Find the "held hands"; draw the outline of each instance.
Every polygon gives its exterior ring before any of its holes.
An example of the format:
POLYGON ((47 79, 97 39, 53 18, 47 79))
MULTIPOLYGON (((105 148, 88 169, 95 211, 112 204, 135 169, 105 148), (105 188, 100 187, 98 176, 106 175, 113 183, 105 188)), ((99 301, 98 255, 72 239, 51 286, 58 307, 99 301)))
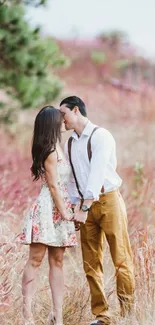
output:
POLYGON ((88 212, 83 212, 85 211, 80 210, 80 205, 81 204, 77 205, 76 206, 74 209, 74 219, 77 224, 84 223, 86 222, 88 212))
POLYGON ((70 221, 74 221, 74 212, 73 207, 71 208, 66 210, 66 212, 64 216, 64 220, 70 221))
POLYGON ((73 211, 75 212, 74 216, 74 220, 80 224, 81 223, 85 224, 85 223, 87 219, 88 213, 93 203, 94 199, 87 199, 87 200, 85 199, 80 206, 76 207, 77 208, 73 211))
MULTIPOLYGON (((81 221, 79 221, 79 216, 80 212, 81 212, 80 208, 80 204, 77 205, 73 204, 72 205, 72 209, 74 213, 74 217, 73 218, 76 232, 77 231, 81 230, 80 229, 80 227, 81 221)), ((80 219, 81 220, 81 217, 80 219)), ((84 221, 85 223, 85 220, 84 221)))
POLYGON ((64 215, 64 217, 63 215, 64 220, 71 221, 75 221, 75 217, 74 219, 76 213, 79 213, 80 205, 77 205, 73 204, 71 208, 72 209, 67 209, 67 210, 64 215))
POLYGON ((63 218, 64 220, 69 221, 73 220, 73 215, 68 212, 63 216, 63 218))
POLYGON ((64 216, 64 219, 68 221, 74 221, 75 225, 75 228, 77 232, 80 228, 80 224, 82 223, 85 223, 87 218, 88 213, 87 211, 85 212, 81 210, 80 209, 80 205, 72 205, 72 208, 73 214, 68 212, 67 210, 64 216))
POLYGON ((74 220, 79 223, 85 223, 87 218, 88 212, 85 212, 81 210, 80 210, 76 212, 75 212, 74 216, 74 220))

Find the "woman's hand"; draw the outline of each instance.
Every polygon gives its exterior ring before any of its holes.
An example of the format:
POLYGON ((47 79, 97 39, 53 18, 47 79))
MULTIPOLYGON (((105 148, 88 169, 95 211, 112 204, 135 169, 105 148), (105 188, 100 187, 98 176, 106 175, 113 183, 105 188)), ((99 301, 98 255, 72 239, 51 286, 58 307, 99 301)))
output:
POLYGON ((69 213, 69 211, 65 211, 67 212, 63 215, 63 219, 69 221, 70 221, 74 220, 74 216, 71 210, 69 213))
POLYGON ((80 203, 77 204, 73 206, 75 207, 72 206, 74 214, 78 214, 78 213, 80 210, 80 203))
POLYGON ((84 212, 81 210, 80 210, 76 212, 75 211, 74 220, 80 223, 85 223, 87 218, 88 212, 84 212))

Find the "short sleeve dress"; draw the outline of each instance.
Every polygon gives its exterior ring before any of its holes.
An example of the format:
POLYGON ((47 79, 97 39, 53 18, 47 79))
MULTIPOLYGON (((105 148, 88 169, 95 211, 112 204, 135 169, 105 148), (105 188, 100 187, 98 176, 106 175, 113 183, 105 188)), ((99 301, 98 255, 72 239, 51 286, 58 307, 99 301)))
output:
MULTIPOLYGON (((64 220, 61 214, 57 208, 55 204, 48 186, 45 174, 42 178, 42 183, 40 193, 39 195, 29 210, 24 220, 24 223, 22 231, 19 237, 19 242, 23 244, 40 243, 50 246, 59 247, 77 246, 77 241, 74 223, 73 221, 64 220)), ((67 184, 69 179, 70 169, 69 163, 65 159, 64 157, 58 157, 57 165, 58 183, 62 197, 63 197, 65 205, 69 212, 72 216, 71 202, 68 193, 67 188, 67 184)))

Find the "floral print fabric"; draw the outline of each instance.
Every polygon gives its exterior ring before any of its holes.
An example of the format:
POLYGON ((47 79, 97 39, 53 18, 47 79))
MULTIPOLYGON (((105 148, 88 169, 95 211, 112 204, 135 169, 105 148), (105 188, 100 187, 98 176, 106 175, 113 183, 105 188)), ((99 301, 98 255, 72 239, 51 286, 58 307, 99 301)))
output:
MULTIPOLYGON (((41 190, 39 195, 30 209, 24 220, 24 224, 22 232, 20 235, 20 242, 24 244, 37 243, 41 243, 45 244, 49 246, 62 247, 73 246, 77 245, 76 233, 75 232, 74 222, 65 220, 63 218, 56 206, 52 197, 45 177, 43 177, 41 190)), ((58 180, 58 184, 60 188, 61 194, 64 200, 66 207, 72 216, 71 203, 68 193, 67 188, 67 183, 69 178, 70 168, 67 162, 63 159, 59 159, 57 165, 58 180)))

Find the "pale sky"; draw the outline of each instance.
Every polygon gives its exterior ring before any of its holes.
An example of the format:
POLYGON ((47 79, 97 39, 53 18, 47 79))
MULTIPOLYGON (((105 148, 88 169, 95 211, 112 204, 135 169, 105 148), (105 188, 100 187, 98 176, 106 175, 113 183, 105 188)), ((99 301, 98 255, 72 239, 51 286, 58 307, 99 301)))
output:
POLYGON ((43 32, 58 38, 71 38, 76 36, 82 39, 94 38, 96 35, 105 30, 114 29, 120 29, 128 33, 129 37, 132 42, 143 50, 143 52, 150 56, 155 58, 155 0, 49 0, 48 5, 45 9, 41 8, 35 9, 29 9, 28 14, 31 23, 36 24, 41 24, 43 32))

